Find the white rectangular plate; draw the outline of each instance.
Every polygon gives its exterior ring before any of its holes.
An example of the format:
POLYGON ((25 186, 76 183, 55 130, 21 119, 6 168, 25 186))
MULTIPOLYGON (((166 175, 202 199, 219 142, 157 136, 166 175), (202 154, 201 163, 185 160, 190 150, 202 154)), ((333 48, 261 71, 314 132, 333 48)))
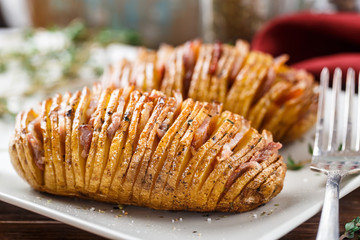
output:
MULTIPOLYGON (((179 212, 161 211, 138 207, 125 206, 124 210, 114 209, 115 205, 49 195, 40 193, 33 190, 17 175, 11 165, 7 151, 7 142, 13 123, 0 122, 0 131, 2 132, 0 140, 0 157, 1 161, 0 176, 0 200, 4 201, 102 236, 114 239, 214 239, 277 239, 290 231, 308 219, 320 210, 323 200, 326 177, 322 174, 311 171, 308 166, 298 171, 288 171, 286 177, 283 191, 266 205, 249 212, 238 214, 179 212)), ((310 158, 308 151, 308 143, 312 143, 313 132, 310 132, 301 140, 287 146, 281 152, 285 159, 290 155, 297 161, 302 161, 310 158)), ((341 196, 345 195, 360 186, 360 175, 344 179, 342 183, 341 196)))

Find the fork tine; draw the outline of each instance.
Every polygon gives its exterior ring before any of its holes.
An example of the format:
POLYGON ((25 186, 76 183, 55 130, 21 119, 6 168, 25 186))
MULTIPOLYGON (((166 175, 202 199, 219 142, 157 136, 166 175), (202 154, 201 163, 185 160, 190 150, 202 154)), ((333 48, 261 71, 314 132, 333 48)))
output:
POLYGON ((316 130, 315 137, 313 152, 313 155, 317 156, 321 154, 322 148, 323 148, 324 134, 323 130, 324 126, 325 104, 324 106, 325 101, 326 89, 328 88, 329 82, 329 72, 328 68, 323 68, 320 76, 319 97, 318 107, 317 114, 316 130))
POLYGON ((338 111, 338 101, 339 93, 341 89, 341 81, 342 73, 340 68, 336 68, 334 74, 332 87, 331 98, 331 104, 329 120, 330 120, 329 125, 329 134, 327 150, 330 151, 336 151, 337 149, 337 137, 338 111))
POLYGON ((351 141, 352 119, 352 108, 354 92, 354 83, 355 73, 353 69, 349 68, 347 72, 346 81, 346 88, 344 104, 344 117, 345 119, 343 123, 342 129, 341 129, 343 134, 341 144, 341 151, 344 151, 351 148, 351 141))
POLYGON ((355 147, 355 151, 359 151, 360 149, 360 108, 359 110, 360 102, 360 73, 359 71, 358 82, 358 93, 357 98, 358 96, 357 103, 357 115, 356 122, 355 122, 357 126, 356 127, 356 134, 355 147))

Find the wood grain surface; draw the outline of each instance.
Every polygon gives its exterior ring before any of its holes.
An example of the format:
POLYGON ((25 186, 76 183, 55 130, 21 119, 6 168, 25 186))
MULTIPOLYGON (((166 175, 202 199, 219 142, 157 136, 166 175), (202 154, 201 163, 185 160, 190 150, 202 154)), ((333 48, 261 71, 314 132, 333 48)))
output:
MULTIPOLYGON (((62 223, 23 209, 11 205, 0 201, 0 240, 11 240, 24 239, 28 240, 43 239, 81 239, 105 239, 87 232, 62 223)), ((344 233, 344 224, 350 221, 357 216, 360 216, 360 189, 357 189, 340 200, 340 232, 344 233)), ((320 212, 313 217, 280 239, 282 240, 315 239, 319 220, 320 218, 320 212)))

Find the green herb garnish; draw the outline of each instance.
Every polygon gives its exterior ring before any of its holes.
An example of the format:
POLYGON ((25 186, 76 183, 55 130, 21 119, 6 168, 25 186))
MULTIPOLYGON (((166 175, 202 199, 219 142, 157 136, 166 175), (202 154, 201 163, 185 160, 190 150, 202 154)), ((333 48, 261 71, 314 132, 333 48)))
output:
POLYGON ((338 148, 338 151, 341 151, 342 149, 342 144, 341 142, 338 148))
POLYGON ((225 120, 229 122, 232 124, 234 124, 234 122, 228 119, 225 120))
POLYGON ((345 226, 345 230, 344 234, 340 236, 339 240, 346 239, 344 238, 350 239, 354 238, 355 232, 359 231, 360 229, 360 217, 358 216, 350 222, 346 223, 345 226))
POLYGON ((313 155, 313 148, 312 144, 308 143, 308 151, 310 155, 313 155))
POLYGON ((292 170, 299 170, 303 168, 304 166, 304 164, 298 163, 296 163, 290 155, 289 155, 287 159, 287 169, 292 170))

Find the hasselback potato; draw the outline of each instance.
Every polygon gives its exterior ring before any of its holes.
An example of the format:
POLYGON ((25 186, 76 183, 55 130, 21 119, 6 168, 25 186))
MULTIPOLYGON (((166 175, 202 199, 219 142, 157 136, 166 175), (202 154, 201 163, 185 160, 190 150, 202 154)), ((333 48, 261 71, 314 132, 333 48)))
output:
POLYGON ((91 92, 88 88, 74 93, 59 94, 42 102, 37 109, 22 112, 17 116, 15 130, 9 148, 12 163, 18 173, 35 189, 54 194, 93 199, 101 201, 150 207, 155 209, 178 210, 240 212, 250 210, 267 202, 282 190, 286 167, 278 151, 282 144, 273 142, 271 134, 266 131, 259 133, 242 117, 228 111, 222 111, 222 104, 199 102, 189 99, 183 101, 180 93, 169 97, 155 90, 147 93, 143 93, 130 87, 114 89, 109 88, 103 89, 97 84, 91 92))
POLYGON ((241 115, 250 120, 253 127, 260 131, 266 129, 273 133, 275 140, 284 142, 291 141, 299 137, 314 124, 316 117, 317 100, 316 85, 311 74, 301 70, 296 70, 286 66, 287 56, 282 56, 274 58, 268 54, 249 50, 249 44, 240 40, 234 46, 219 43, 211 44, 203 44, 196 39, 174 48, 168 45, 162 45, 157 52, 141 48, 134 61, 123 60, 109 68, 102 80, 105 86, 125 87, 130 84, 144 91, 155 89, 160 90, 170 97, 173 90, 181 92, 184 98, 189 97, 195 100, 211 102, 215 101, 223 103, 225 109, 241 115))

